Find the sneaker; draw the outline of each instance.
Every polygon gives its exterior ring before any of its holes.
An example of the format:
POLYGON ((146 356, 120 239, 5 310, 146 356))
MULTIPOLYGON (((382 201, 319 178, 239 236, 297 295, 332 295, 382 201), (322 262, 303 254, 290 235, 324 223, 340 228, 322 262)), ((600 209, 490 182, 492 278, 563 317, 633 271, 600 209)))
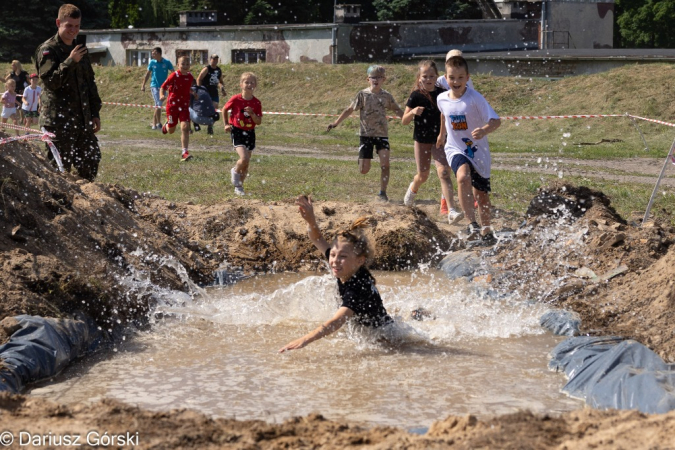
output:
POLYGON ((208 125, 207 130, 207 134, 212 135, 214 134, 213 127, 212 125, 208 125))
POLYGON ((378 198, 380 201, 387 202, 389 201, 387 194, 385 192, 381 192, 378 194, 378 198))
POLYGON ((467 230, 467 240, 476 240, 480 238, 481 236, 480 231, 480 227, 477 222, 471 222, 468 227, 467 230))
POLYGON ((411 186, 412 188, 412 183, 411 183, 404 197, 404 205, 410 207, 414 206, 414 202, 416 195, 416 193, 412 191, 411 186))
POLYGON ((490 230, 487 233, 482 236, 481 241, 482 239, 482 244, 487 246, 491 246, 497 243, 497 239, 494 234, 494 232, 490 230))
POLYGON ((237 186, 234 188, 234 192, 236 195, 243 196, 245 195, 245 192, 242 186, 237 186))
POLYGON ((168 123, 164 123, 166 124, 162 125, 161 130, 163 134, 167 134, 168 133, 168 129, 167 127, 168 123))
POLYGON ((182 154, 181 161, 188 161, 192 159, 192 156, 186 150, 186 152, 182 154))
POLYGON ((448 206, 446 199, 443 197, 441 198, 440 207, 440 214, 442 215, 446 215, 449 213, 448 206))
POLYGON ((200 131, 201 129, 200 125, 196 123, 194 123, 194 130, 196 131, 200 131))
POLYGON ((231 181, 232 185, 236 187, 240 187, 242 186, 240 174, 236 172, 235 168, 231 168, 231 181))
POLYGON ((448 221, 450 225, 452 225, 458 222, 462 219, 464 218, 464 214, 462 211, 458 211, 453 208, 450 208, 450 209, 447 216, 448 216, 448 221))

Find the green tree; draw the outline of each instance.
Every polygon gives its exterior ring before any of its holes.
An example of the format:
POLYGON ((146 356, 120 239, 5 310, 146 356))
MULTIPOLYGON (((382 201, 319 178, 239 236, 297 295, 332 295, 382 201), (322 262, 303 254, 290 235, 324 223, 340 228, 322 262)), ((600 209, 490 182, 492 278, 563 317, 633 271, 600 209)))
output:
POLYGON ((670 29, 675 21, 675 0, 616 0, 615 9, 617 16, 616 25, 618 29, 618 35, 615 41, 617 47, 629 48, 633 47, 644 48, 675 48, 675 34, 670 29))
POLYGON ((385 21, 408 20, 443 20, 466 19, 481 19, 481 13, 477 3, 470 0, 428 0, 422 4, 414 0, 373 0, 372 4, 376 12, 378 20, 385 21))

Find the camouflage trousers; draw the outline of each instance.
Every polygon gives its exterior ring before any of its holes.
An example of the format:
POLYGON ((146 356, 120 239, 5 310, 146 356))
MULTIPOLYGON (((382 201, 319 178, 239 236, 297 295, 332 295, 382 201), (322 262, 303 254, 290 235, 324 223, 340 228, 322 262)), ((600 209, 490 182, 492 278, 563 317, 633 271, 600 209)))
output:
MULTIPOLYGON (((94 180, 97 174, 99 165, 101 158, 101 154, 97 138, 93 132, 68 126, 62 127, 45 126, 45 129, 57 136, 52 140, 59 152, 63 163, 64 169, 68 172, 74 166, 80 176, 90 181, 94 180)), ((51 152, 48 148, 48 155, 49 159, 53 159, 51 152)))

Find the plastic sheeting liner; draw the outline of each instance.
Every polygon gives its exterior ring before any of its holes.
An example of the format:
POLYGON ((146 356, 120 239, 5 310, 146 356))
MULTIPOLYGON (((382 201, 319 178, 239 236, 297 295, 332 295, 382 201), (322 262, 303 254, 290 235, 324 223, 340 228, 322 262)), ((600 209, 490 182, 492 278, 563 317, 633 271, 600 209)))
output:
POLYGON ((548 368, 566 373, 569 382, 561 390, 572 397, 584 399, 589 406, 602 409, 636 409, 644 413, 665 413, 675 409, 675 364, 667 364, 657 354, 638 342, 617 337, 584 337, 572 337, 561 343, 551 352, 552 358, 548 368))
POLYGON ((7 391, 19 394, 27 383, 54 376, 67 366, 71 361, 82 356, 98 347, 104 339, 104 335, 92 320, 84 317, 79 320, 44 318, 36 316, 22 315, 14 317, 22 327, 11 336, 9 342, 0 346, 0 391, 7 391))

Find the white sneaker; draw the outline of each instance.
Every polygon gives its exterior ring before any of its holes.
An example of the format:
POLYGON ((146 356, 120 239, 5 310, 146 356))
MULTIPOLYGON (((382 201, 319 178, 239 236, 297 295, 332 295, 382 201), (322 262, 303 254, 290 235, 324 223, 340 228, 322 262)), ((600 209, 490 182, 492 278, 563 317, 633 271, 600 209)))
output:
POLYGON ((448 214, 448 221, 450 225, 452 225, 458 222, 462 219, 464 218, 464 214, 462 211, 458 211, 453 208, 450 208, 448 214))
POLYGON ((412 183, 411 183, 404 197, 404 205, 410 207, 414 206, 414 202, 416 195, 417 194, 413 192, 411 188, 412 187, 412 183))
POLYGON ((234 192, 236 195, 243 196, 245 195, 245 192, 242 186, 237 186, 234 188, 234 192))
POLYGON ((240 173, 236 172, 235 168, 231 168, 231 182, 233 186, 237 187, 241 187, 242 185, 240 173))

